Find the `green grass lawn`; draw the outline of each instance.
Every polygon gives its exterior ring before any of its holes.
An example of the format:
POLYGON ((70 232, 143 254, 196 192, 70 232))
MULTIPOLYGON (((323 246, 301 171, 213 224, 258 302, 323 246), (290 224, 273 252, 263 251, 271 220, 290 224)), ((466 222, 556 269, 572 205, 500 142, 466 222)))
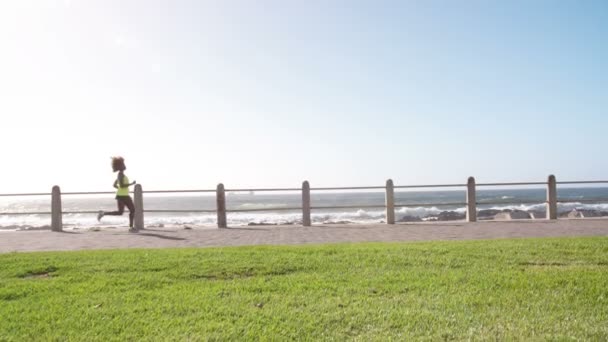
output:
POLYGON ((39 253, 16 253, 0 255, 0 340, 207 340, 293 340, 418 340, 507 339, 608 340, 608 238, 531 239, 418 243, 380 243, 310 246, 98 251, 39 253))

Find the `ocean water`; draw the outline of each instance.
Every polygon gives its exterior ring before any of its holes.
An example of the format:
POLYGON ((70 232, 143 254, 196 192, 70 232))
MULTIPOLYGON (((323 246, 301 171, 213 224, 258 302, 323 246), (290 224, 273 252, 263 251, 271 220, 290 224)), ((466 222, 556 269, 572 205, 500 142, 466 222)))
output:
MULTIPOLYGON (((228 223, 232 226, 240 226, 259 223, 276 224, 301 224, 301 210, 277 210, 281 208, 301 207, 301 193, 295 192, 282 194, 272 193, 227 193, 227 210, 248 210, 267 209, 267 211, 235 212, 228 212, 228 223)), ((377 223, 385 221, 384 202, 384 192, 320 192, 312 191, 311 196, 312 207, 355 206, 351 209, 312 209, 312 223, 377 223), (379 208, 364 208, 364 206, 377 205, 379 208)), ((395 203, 411 206, 396 208, 396 220, 407 216, 420 218, 424 220, 434 220, 441 212, 450 211, 465 214, 465 190, 457 191, 395 191, 395 203), (421 205, 435 203, 432 207, 421 205)), ((5 214, 17 212, 23 213, 50 212, 50 195, 39 197, 0 197, 0 230, 47 228, 50 224, 50 214, 5 214)), ((105 216, 101 222, 97 222, 95 212, 99 210, 111 211, 116 209, 116 202, 112 195, 80 196, 76 197, 63 195, 62 207, 64 211, 86 211, 91 213, 64 214, 63 221, 66 228, 74 227, 109 226, 126 226, 128 222, 128 214, 121 217, 105 216)), ((543 187, 534 189, 477 190, 478 210, 491 209, 501 210, 505 209, 542 212, 546 210, 546 191, 543 187)), ((575 201, 571 203, 560 203, 557 210, 562 213, 582 209, 608 213, 608 188, 558 188, 558 200, 575 201)), ((215 197, 211 194, 204 194, 175 196, 144 194, 144 210, 215 210, 215 197)), ((216 226, 216 213, 188 212, 170 213, 145 212, 145 222, 146 226, 173 225, 189 225, 216 226)))

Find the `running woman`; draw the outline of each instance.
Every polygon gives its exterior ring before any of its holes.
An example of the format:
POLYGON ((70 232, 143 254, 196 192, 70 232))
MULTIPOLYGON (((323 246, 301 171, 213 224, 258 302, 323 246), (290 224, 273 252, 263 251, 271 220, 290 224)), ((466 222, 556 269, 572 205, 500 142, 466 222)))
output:
POLYGON ((137 183, 135 181, 129 184, 129 179, 124 173, 126 166, 122 157, 112 157, 112 166, 113 172, 118 172, 118 176, 113 185, 117 190, 116 196, 118 211, 106 212, 100 210, 97 217, 98 221, 106 215, 119 216, 123 215, 126 206, 130 210, 129 219, 129 225, 131 229, 133 229, 135 210, 133 201, 129 194, 129 187, 137 183))

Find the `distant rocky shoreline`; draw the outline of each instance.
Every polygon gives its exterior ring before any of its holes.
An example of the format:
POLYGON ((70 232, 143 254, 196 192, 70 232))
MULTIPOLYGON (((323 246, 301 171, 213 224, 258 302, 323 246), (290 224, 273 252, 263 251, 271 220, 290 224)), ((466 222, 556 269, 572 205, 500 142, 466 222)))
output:
MULTIPOLYGON (((546 211, 539 211, 533 210, 529 211, 506 209, 501 210, 493 209, 484 209, 477 212, 477 219, 481 221, 490 220, 506 220, 529 219, 546 219, 546 211)), ((463 220, 466 218, 466 213, 453 211, 444 211, 436 215, 429 215, 425 217, 420 217, 408 215, 402 217, 396 222, 452 221, 463 220)), ((571 211, 566 211, 558 213, 559 218, 579 218, 602 217, 608 217, 608 211, 604 211, 584 209, 574 209, 571 211)))
MULTIPOLYGON (((546 211, 532 210, 529 211, 508 209, 499 210, 495 209, 484 209, 477 212, 477 217, 478 221, 505 220, 546 219, 546 211)), ((466 213, 454 211, 443 211, 438 214, 422 217, 407 215, 401 217, 395 222, 425 222, 448 221, 454 221, 465 220, 466 213)), ((558 213, 559 218, 581 218, 608 217, 608 211, 593 210, 585 209, 574 209, 571 211, 564 211, 558 213)), ((295 225, 301 225, 302 221, 268 222, 249 222, 247 226, 295 225)), ((324 224, 356 224, 357 222, 346 220, 329 220, 321 222, 314 222, 324 224)), ((380 224, 386 221, 379 221, 380 224)))

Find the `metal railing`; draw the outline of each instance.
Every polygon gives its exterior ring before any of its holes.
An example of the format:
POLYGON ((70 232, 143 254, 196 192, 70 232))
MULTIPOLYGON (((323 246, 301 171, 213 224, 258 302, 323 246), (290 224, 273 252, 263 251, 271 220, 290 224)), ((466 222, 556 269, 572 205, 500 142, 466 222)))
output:
MULTIPOLYGON (((538 203, 538 200, 524 200, 477 203, 477 187, 528 186, 546 186, 547 195, 545 203, 547 208, 546 219, 551 220, 556 220, 558 216, 557 209, 557 203, 589 203, 608 202, 608 199, 581 200, 559 199, 557 195, 557 185, 592 184, 608 184, 608 180, 590 181, 569 181, 557 182, 555 176, 550 175, 546 182, 475 183, 475 177, 470 177, 466 184, 394 185, 392 180, 387 180, 385 186, 327 187, 311 188, 308 181, 304 181, 301 188, 247 188, 225 189, 223 184, 219 183, 215 190, 210 189, 192 190, 153 190, 144 192, 140 184, 136 184, 134 190, 135 213, 134 226, 135 230, 144 229, 144 213, 216 213, 218 228, 227 228, 227 213, 275 211, 291 211, 302 210, 302 226, 311 226, 311 210, 377 208, 385 208, 386 224, 395 224, 395 208, 412 207, 457 206, 465 205, 466 209, 466 222, 477 222, 477 205, 482 205, 538 203), (302 196, 301 206, 295 207, 273 207, 240 209, 228 209, 226 203, 226 192, 296 192, 301 192, 302 196), (143 193, 149 194, 204 193, 215 193, 216 201, 216 209, 182 210, 159 209, 155 210, 144 210, 143 201, 143 193), (369 204, 347 205, 311 206, 311 191, 352 191, 355 190, 385 190, 385 201, 383 205, 369 204), (394 189, 449 188, 460 188, 466 188, 466 198, 465 202, 433 203, 395 203, 394 189)), ((51 196, 51 212, 0 212, 0 215, 51 215, 51 230, 60 232, 63 228, 62 214, 94 214, 98 211, 62 211, 62 195, 99 195, 114 194, 114 192, 61 192, 59 186, 54 186, 51 193, 22 193, 0 194, 1 197, 51 196)))

